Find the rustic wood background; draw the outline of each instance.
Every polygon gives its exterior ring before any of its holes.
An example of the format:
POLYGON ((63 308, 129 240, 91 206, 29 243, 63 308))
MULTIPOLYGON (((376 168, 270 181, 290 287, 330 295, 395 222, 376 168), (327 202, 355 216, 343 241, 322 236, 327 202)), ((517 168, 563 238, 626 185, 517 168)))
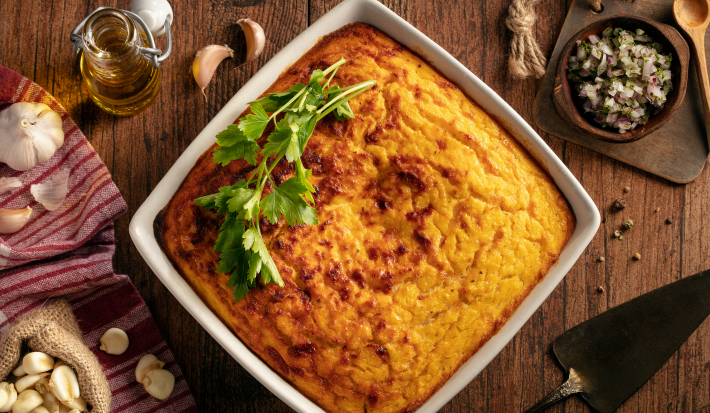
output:
MULTIPOLYGON (((149 306, 188 381, 201 412, 285 412, 292 411, 240 367, 179 304, 145 264, 129 239, 128 224, 132 215, 187 146, 240 87, 275 53, 341 0, 171 0, 175 12, 173 54, 163 66, 163 89, 157 102, 145 112, 131 118, 117 118, 101 112, 82 91, 76 57, 71 54, 69 35, 75 24, 98 6, 128 8, 129 0, 0 0, 0 63, 39 83, 64 105, 106 163, 129 206, 129 213, 117 220, 115 271, 129 274, 149 306), (237 62, 245 56, 244 38, 235 21, 247 15, 264 26, 268 43, 260 59, 240 67, 228 60, 219 67, 205 102, 188 71, 195 52, 207 44, 228 44, 237 51, 237 62)), ((558 138, 540 133, 593 198, 605 221, 591 244, 561 284, 497 358, 480 375, 441 411, 446 412, 518 412, 526 410, 563 381, 562 373, 551 355, 550 343, 568 328, 638 295, 710 267, 710 167, 689 185, 676 185, 558 138), (612 233, 629 217, 636 225, 619 241, 612 238, 612 233), (629 202, 626 209, 616 214, 610 210, 611 202, 622 196, 629 202), (643 257, 638 262, 631 258, 637 251, 643 257)), ((430 37, 486 82, 532 124, 532 104, 540 81, 515 81, 507 74, 510 34, 505 25, 509 0, 387 0, 383 3, 430 37)), ((710 324, 706 321, 669 361, 642 389, 621 407, 620 412, 710 412, 710 324)), ((536 8, 539 17, 534 33, 545 55, 550 56, 571 1, 542 0, 536 8)), ((591 410, 579 398, 572 398, 551 408, 550 412, 578 412, 591 410)))

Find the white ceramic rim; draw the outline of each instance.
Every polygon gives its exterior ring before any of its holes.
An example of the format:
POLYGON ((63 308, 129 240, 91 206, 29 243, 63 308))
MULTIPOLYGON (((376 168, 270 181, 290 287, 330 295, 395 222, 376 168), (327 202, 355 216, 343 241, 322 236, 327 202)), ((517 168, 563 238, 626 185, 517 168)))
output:
POLYGON ((600 216, 595 204, 573 175, 526 121, 490 88, 447 52, 396 14, 375 0, 347 0, 334 8, 298 36, 278 53, 243 86, 195 139, 166 174, 132 218, 130 225, 130 235, 139 252, 165 286, 226 351, 269 390, 299 413, 324 412, 283 379, 246 347, 212 312, 178 273, 161 250, 154 236, 153 223, 156 216, 177 190, 201 154, 214 143, 216 134, 231 124, 247 108, 247 103, 258 97, 288 67, 296 61, 323 36, 347 24, 358 21, 371 24, 424 57, 504 126, 547 170, 568 200, 577 218, 577 227, 561 254, 559 259, 546 276, 532 291, 504 326, 476 353, 419 409, 416 413, 435 413, 476 377, 502 350, 552 292, 584 251, 600 225, 600 216))

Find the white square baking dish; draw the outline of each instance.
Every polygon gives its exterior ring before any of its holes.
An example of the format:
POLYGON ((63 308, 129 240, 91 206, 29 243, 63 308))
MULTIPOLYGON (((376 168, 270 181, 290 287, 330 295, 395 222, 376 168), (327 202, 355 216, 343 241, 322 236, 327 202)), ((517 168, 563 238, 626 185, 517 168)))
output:
POLYGON ((538 135, 504 100, 447 52, 403 19, 375 0, 346 0, 307 29, 278 53, 244 85, 195 139, 164 177, 135 214, 130 224, 130 235, 139 252, 166 287, 211 335, 249 372, 278 397, 300 413, 324 412, 283 379, 248 349, 211 311, 177 272, 161 250, 154 236, 153 223, 156 216, 171 198, 201 154, 214 143, 216 134, 232 123, 246 107, 274 82, 284 69, 296 61, 323 36, 353 22, 369 23, 426 58, 505 127, 540 163, 550 174, 571 205, 577 219, 577 227, 557 262, 542 281, 530 294, 500 331, 494 336, 445 383, 417 412, 422 413, 436 412, 472 381, 507 344, 551 293, 580 256, 595 234, 600 224, 600 215, 592 200, 572 174, 538 135))

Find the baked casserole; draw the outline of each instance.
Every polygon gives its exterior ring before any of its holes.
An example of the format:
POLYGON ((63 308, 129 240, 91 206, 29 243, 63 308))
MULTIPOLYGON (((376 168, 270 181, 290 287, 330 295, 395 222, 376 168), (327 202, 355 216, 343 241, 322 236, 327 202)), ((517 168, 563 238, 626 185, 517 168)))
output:
MULTIPOLYGON (((241 302, 236 302, 227 283, 230 276, 216 272, 219 255, 213 251, 222 218, 196 205, 194 200, 246 177, 254 169, 244 161, 234 161, 224 167, 211 161, 215 145, 202 155, 154 224, 155 236, 168 258, 201 298, 248 347, 300 391, 328 412, 410 412, 421 406, 468 359, 497 332, 554 263, 575 229, 575 218, 564 196, 526 150, 462 91, 415 54, 372 26, 355 22, 325 37, 277 79, 266 92, 282 92, 294 83, 307 82, 312 70, 326 68, 342 57, 348 60, 334 80, 343 86, 375 78, 377 86, 349 102, 356 118, 342 122, 329 115, 318 124, 301 159, 314 172, 309 181, 316 187, 315 204, 320 221, 319 225, 289 227, 283 220, 274 225, 262 218, 261 231, 286 286, 258 284, 241 302)), ((294 174, 293 165, 282 160, 273 171, 273 181, 279 185, 294 174)))

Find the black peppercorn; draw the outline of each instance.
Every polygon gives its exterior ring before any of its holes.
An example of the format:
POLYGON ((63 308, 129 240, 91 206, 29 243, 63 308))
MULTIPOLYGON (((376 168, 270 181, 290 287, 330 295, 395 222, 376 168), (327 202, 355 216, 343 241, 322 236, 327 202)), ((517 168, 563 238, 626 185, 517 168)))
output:
POLYGON ((619 198, 614 201, 613 206, 616 210, 623 210, 626 206, 626 202, 623 198, 619 198))

